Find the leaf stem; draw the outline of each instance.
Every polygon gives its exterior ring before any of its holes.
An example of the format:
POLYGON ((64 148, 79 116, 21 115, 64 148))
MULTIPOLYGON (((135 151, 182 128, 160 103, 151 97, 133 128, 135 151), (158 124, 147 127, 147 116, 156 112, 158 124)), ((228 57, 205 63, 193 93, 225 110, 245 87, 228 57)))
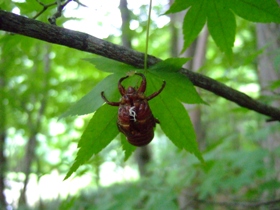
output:
POLYGON ((146 38, 145 54, 144 57, 144 70, 147 71, 147 62, 148 52, 149 36, 150 23, 151 19, 151 14, 152 4, 152 0, 150 0, 149 8, 148 17, 147 25, 146 38))

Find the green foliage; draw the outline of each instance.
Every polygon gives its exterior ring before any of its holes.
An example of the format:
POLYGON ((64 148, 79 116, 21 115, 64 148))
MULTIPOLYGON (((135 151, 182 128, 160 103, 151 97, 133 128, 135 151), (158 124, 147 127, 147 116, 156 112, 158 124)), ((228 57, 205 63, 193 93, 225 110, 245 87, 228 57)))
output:
POLYGON ((104 102, 100 94, 102 91, 106 90, 106 95, 111 98, 111 97, 117 100, 116 96, 118 92, 118 90, 114 87, 117 87, 118 81, 119 77, 120 78, 121 74, 112 74, 114 75, 110 75, 100 82, 87 94, 76 103, 72 106, 64 113, 59 117, 62 118, 69 116, 82 115, 83 115, 91 113, 96 111, 104 102))
POLYGON ((267 23, 272 22, 280 23, 280 9, 278 3, 274 0, 245 0, 247 1, 239 0, 226 1, 220 0, 214 0, 210 1, 206 0, 201 0, 197 1, 191 0, 175 0, 175 1, 170 8, 165 14, 176 13, 190 8, 185 16, 183 24, 184 44, 183 51, 185 51, 196 38, 206 22, 210 33, 218 47, 230 58, 232 57, 232 49, 235 38, 236 28, 235 18, 233 12, 239 16, 250 21, 267 23))
POLYGON ((69 209, 73 210, 83 208, 90 210, 112 210, 116 209, 129 210, 133 209, 166 210, 178 210, 178 205, 176 201, 176 196, 174 193, 174 189, 169 189, 163 186, 160 186, 159 183, 149 183, 146 181, 139 182, 122 184, 116 184, 109 187, 100 188, 98 191, 93 191, 91 190, 79 196, 79 199, 74 197, 74 198, 69 197, 66 201, 60 203, 60 209, 67 204, 73 204, 69 209))
POLYGON ((68 107, 70 103, 83 95, 82 90, 86 92, 90 90, 104 74, 100 72, 98 78, 92 71, 94 68, 86 62, 80 60, 80 56, 85 57, 87 54, 55 45, 50 45, 46 43, 33 39, 14 34, 7 34, 0 36, 0 45, 1 67, 6 72, 5 85, 6 98, 2 98, 7 106, 6 113, 7 119, 6 123, 7 133, 6 156, 8 160, 7 175, 13 174, 12 179, 8 179, 16 182, 25 170, 24 157, 29 154, 30 150, 26 151, 26 147, 32 135, 36 134, 36 147, 31 152, 35 153, 31 167, 30 172, 38 175, 38 179, 54 170, 60 173, 66 173, 70 163, 74 161, 73 152, 71 148, 76 145, 75 139, 80 133, 81 126, 71 119, 64 119, 57 123, 57 117, 68 107), (65 63, 65 59, 74 56, 69 61, 65 63))
POLYGON ((185 16, 183 22, 183 27, 184 45, 182 51, 182 52, 186 50, 194 40, 195 40, 199 33, 202 29, 205 24, 206 20, 206 12, 205 3, 204 5, 202 0, 200 3, 191 7, 185 16))
POLYGON ((240 0, 230 0, 232 1, 227 1, 228 3, 228 7, 234 11, 237 15, 245 19, 253 22, 268 23, 272 22, 279 23, 280 23, 280 11, 279 4, 274 0, 257 0, 259 1, 251 0, 244 0, 246 1, 240 0))
MULTIPOLYGON (((203 103, 192 84, 187 78, 178 73, 182 65, 189 59, 179 58, 168 59, 153 66, 147 73, 147 95, 157 91, 162 84, 163 78, 166 82, 166 89, 155 99, 150 102, 151 110, 153 110, 155 115, 160 121, 160 126, 164 132, 177 147, 184 149, 194 154, 202 161, 204 161, 198 149, 194 130, 192 124, 185 108, 183 107, 182 102, 187 103, 203 103)), ((124 72, 132 68, 121 63, 104 58, 86 59, 94 64, 97 69, 115 73, 110 75, 101 82, 89 93, 80 100, 71 108, 67 112, 62 115, 62 117, 79 114, 85 114, 93 112, 97 109, 82 136, 78 146, 80 149, 77 155, 75 162, 70 169, 66 177, 67 179, 81 165, 88 161, 92 155, 96 154, 108 145, 116 136, 118 132, 116 124, 117 118, 117 108, 106 105, 101 107, 102 103, 101 92, 103 91, 110 101, 117 101, 116 97, 120 97, 117 87, 118 80, 124 76, 124 72)), ((123 147, 125 151, 125 160, 129 157, 135 148, 129 147, 122 139, 123 147)), ((134 77, 134 81, 129 82, 131 86, 137 86, 138 78, 134 77)), ((133 75, 134 72, 129 72, 133 75)))
MULTIPOLYGON (((204 161, 198 149, 196 139, 195 133, 191 122, 189 117, 184 107, 176 97, 176 93, 173 93, 175 97, 173 97, 166 92, 164 92, 158 96, 158 100, 154 100, 150 102, 151 107, 155 115, 159 119, 161 128, 163 131, 176 146, 181 149, 185 149, 193 153, 202 161, 204 161)), ((161 83, 155 79, 150 80, 153 81, 152 85, 157 87, 161 83)))
MULTIPOLYGON (((153 78, 159 78, 162 80, 166 81, 167 85, 166 86, 165 91, 169 97, 173 97, 180 101, 184 103, 193 104, 197 104, 202 103, 206 104, 201 98, 198 94, 196 90, 193 85, 188 78, 183 76, 179 73, 178 73, 184 63, 185 63, 190 59, 188 58, 170 58, 172 59, 167 59, 161 62, 156 64, 150 68, 149 73, 153 74, 153 78)), ((157 90, 154 88, 153 92, 157 90)), ((148 77, 149 79, 149 75, 148 73, 148 77)), ((148 90, 149 92, 149 88, 148 86, 148 90)))
POLYGON ((122 148, 125 153, 124 160, 127 161, 128 159, 136 149, 136 147, 132 145, 127 141, 126 137, 122 134, 121 135, 121 140, 122 148))
POLYGON ((71 176, 71 174, 77 170, 79 166, 83 164, 91 158, 93 154, 97 154, 111 142, 115 138, 118 133, 118 128, 117 130, 116 124, 117 112, 112 107, 108 106, 101 106, 95 113, 84 132, 78 144, 78 148, 80 148, 77 154, 77 158, 76 158, 74 163, 69 170, 65 178, 66 179, 71 176))
MULTIPOLYGON (((54 171, 70 176, 79 166, 75 176, 90 174, 96 181, 83 193, 69 198, 47 209, 178 209, 178 197, 187 190, 190 194, 190 199, 194 201, 198 198, 208 201, 257 201, 273 199, 280 185, 278 178, 279 168, 277 164, 280 154, 280 147, 264 149, 268 136, 279 134, 279 124, 269 125, 264 123, 265 118, 219 98, 201 89, 200 93, 212 107, 201 106, 202 118, 202 128, 205 133, 201 145, 205 162, 202 167, 198 159, 184 150, 191 152, 201 159, 195 140, 195 134, 188 115, 181 103, 200 104, 204 103, 189 80, 177 72, 188 59, 168 59, 153 66, 145 73, 148 81, 147 95, 159 89, 164 79, 168 84, 159 96, 150 101, 150 106, 156 118, 160 120, 160 126, 166 135, 162 135, 160 128, 155 131, 158 138, 150 145, 154 158, 149 162, 150 176, 133 182, 128 181, 106 187, 95 187, 95 183, 100 183, 101 165, 107 161, 119 168, 124 166, 135 169, 135 164, 130 156, 136 148, 128 143, 124 135, 119 135, 116 125, 117 107, 106 106, 100 95, 101 90, 111 101, 118 101, 120 96, 117 87, 119 78, 125 76, 128 71, 133 75, 134 68, 108 59, 97 57, 87 59, 91 64, 79 59, 89 55, 56 45, 49 45, 36 40, 16 35, 11 35, 1 32, 0 47, 1 63, 0 68, 4 70, 6 75, 6 95, 5 99, 8 135, 5 153, 9 161, 8 170, 8 181, 21 181, 22 173, 24 165, 21 161, 26 153, 25 147, 33 127, 28 122, 33 121, 32 125, 36 125, 42 99, 47 98, 46 110, 40 122, 41 127, 37 136, 36 156, 32 165, 31 172, 37 175, 38 183, 41 177, 54 171), (76 119, 64 117, 94 113, 87 127, 82 126, 89 120, 85 115, 76 119), (82 98, 62 115, 59 123, 55 122, 57 118, 72 102, 82 98), (44 74, 47 58, 50 58, 51 70, 49 74, 44 74), (77 139, 81 135, 78 154, 74 163, 77 139), (114 137, 121 140, 115 141, 108 145, 114 137), (125 160, 129 159, 124 165, 122 152, 125 160), (43 81, 47 81, 47 86, 43 85, 43 81), (104 76, 108 77, 98 83, 104 76), (166 136, 172 141, 165 140, 166 136), (74 162, 70 169, 69 165, 74 162)), ((206 63, 207 75, 232 87, 246 92, 256 98, 260 96, 255 64, 257 56, 265 51, 256 51, 255 26, 240 18, 234 18, 233 14, 255 22, 279 22, 279 8, 273 0, 242 0, 220 1, 176 0, 171 9, 173 13, 189 8, 184 20, 183 27, 185 43, 184 49, 194 40, 206 20, 213 39, 208 42, 206 63), (229 67, 225 59, 221 57, 213 40, 218 43, 223 51, 229 51, 236 31, 238 44, 233 50, 234 64, 229 67), (225 17, 215 22, 215 17, 225 16, 230 15, 229 20, 225 17), (229 26, 235 27, 236 21, 236 29, 232 30, 229 26)), ((151 45, 150 53, 159 57, 168 57, 170 31, 167 24, 163 29, 158 27, 155 19, 152 24, 151 45)), ((2 1, 0 8, 10 11, 17 6, 23 15, 32 17, 41 9, 36 2, 30 0, 25 3, 17 3, 2 1)), ((146 8, 141 14, 134 15, 134 21, 138 21, 139 27, 135 30, 133 46, 140 51, 144 51, 146 8)), ((124 81, 125 86, 139 84, 139 77, 133 76, 124 81)), ((47 18, 55 12, 55 7, 42 14, 39 19, 46 22, 47 18)), ((208 204, 196 203, 195 209, 217 209, 208 204)), ((279 81, 275 81, 268 89, 279 88, 279 81)), ((279 66, 279 55, 273 65, 279 66)), ((158 8, 157 15, 162 12, 158 8)), ((268 101, 275 100, 271 96, 268 101)), ((111 40, 121 40, 117 37, 111 40)))
POLYGON ((209 1, 207 7, 207 24, 209 31, 215 42, 223 52, 225 52, 231 59, 232 55, 232 48, 233 46, 236 27, 235 18, 233 14, 226 6, 223 0, 218 0, 220 1, 215 0, 217 1, 209 1))
MULTIPOLYGON (((238 151, 231 149, 239 137, 231 135, 226 138, 222 139, 214 146, 208 149, 203 153, 205 158, 205 165, 204 170, 195 158, 184 151, 178 152, 176 148, 169 142, 160 142, 161 146, 158 150, 154 148, 154 155, 157 159, 150 163, 149 167, 153 172, 150 176, 133 182, 125 182, 112 185, 108 187, 101 187, 97 189, 88 189, 84 191, 74 199, 70 197, 65 201, 61 201, 61 206, 71 202, 69 209, 78 209, 82 207, 90 209, 178 209, 178 205, 177 200, 183 190, 187 189, 188 195, 188 199, 192 200, 197 209, 217 209, 198 200, 210 201, 218 196, 223 196, 227 195, 227 199, 232 197, 236 204, 240 201, 247 202, 251 200, 255 200, 268 190, 279 189, 280 183, 275 179, 269 179, 272 173, 271 168, 262 159, 269 157, 269 151, 261 148, 247 149, 240 145, 243 149, 238 151)), ((255 145, 256 142, 248 140, 247 144, 255 145)))

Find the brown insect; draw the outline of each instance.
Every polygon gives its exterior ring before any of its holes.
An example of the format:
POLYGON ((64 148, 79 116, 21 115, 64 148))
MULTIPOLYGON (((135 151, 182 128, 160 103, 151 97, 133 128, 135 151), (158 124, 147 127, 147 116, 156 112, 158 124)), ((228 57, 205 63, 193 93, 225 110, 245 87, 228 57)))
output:
POLYGON ((142 146, 146 145, 151 142, 154 136, 154 129, 155 125, 160 122, 153 116, 149 106, 148 101, 159 95, 164 88, 166 84, 164 80, 162 87, 156 92, 147 97, 146 97, 144 93, 146 89, 146 79, 144 75, 140 73, 134 73, 137 75, 142 77, 142 79, 139 89, 130 86, 126 89, 122 86, 121 82, 130 76, 123 77, 119 80, 118 84, 118 88, 122 96, 119 102, 109 102, 102 91, 101 94, 102 97, 106 103, 112 106, 119 106, 117 124, 119 131, 123 133, 131 144, 135 146, 142 146))

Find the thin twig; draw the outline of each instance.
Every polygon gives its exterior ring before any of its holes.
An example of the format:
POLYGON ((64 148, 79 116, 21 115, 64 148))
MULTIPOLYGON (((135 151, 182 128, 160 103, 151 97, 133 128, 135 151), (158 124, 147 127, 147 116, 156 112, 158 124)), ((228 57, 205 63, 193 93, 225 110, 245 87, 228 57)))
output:
POLYGON ((76 2, 79 6, 88 7, 77 0, 68 0, 64 3, 62 5, 61 0, 57 0, 54 2, 49 4, 45 4, 39 0, 35 0, 43 7, 41 11, 36 14, 32 19, 36 19, 37 18, 42 14, 49 8, 53 6, 57 5, 57 11, 49 18, 48 19, 51 24, 56 25, 56 19, 62 16, 62 10, 64 9, 66 5, 72 1, 76 2))
POLYGON ((43 5, 43 9, 35 15, 32 19, 36 19, 37 18, 43 13, 50 7, 54 6, 58 3, 54 2, 46 5, 45 4, 38 0, 37 1, 42 7, 43 5))
POLYGON ((62 12, 66 5, 72 1, 76 2, 77 4, 82 6, 85 7, 87 6, 81 3, 77 0, 68 0, 63 4, 62 5, 61 0, 57 0, 56 2, 57 6, 57 10, 56 13, 49 18, 48 19, 48 20, 51 24, 56 25, 56 22, 57 18, 61 17, 62 16, 62 12))
POLYGON ((56 25, 56 19, 62 16, 62 11, 66 5, 72 1, 73 0, 68 0, 63 4, 61 4, 61 0, 57 0, 57 9, 56 13, 49 18, 48 19, 48 20, 51 24, 56 25))
POLYGON ((78 0, 72 0, 74 1, 79 5, 84 7, 88 7, 84 4, 83 4, 78 0))

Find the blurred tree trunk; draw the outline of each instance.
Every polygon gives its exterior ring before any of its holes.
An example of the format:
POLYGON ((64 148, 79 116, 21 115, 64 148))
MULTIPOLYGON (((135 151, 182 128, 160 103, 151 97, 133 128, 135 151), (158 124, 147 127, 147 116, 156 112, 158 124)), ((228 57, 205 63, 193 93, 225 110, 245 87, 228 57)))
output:
MULTIPOLYGON (((183 66, 194 71, 198 71, 203 65, 205 61, 206 47, 208 35, 208 31, 205 27, 195 42, 188 48, 184 54, 184 57, 192 57, 193 59, 183 66)), ((204 139, 205 135, 205 127, 202 123, 201 117, 202 113, 200 105, 192 104, 185 104, 185 106, 188 110, 189 115, 195 130, 196 134, 196 139, 198 143, 200 150, 204 150, 206 143, 204 139)), ((193 195, 193 188, 196 186, 191 186, 190 188, 184 189, 181 193, 179 197, 179 203, 180 209, 198 209, 197 203, 195 203, 193 198, 197 195, 193 195)), ((182 39, 180 39, 182 44, 183 45, 182 39)), ((199 92, 198 88, 195 89, 199 92)))
MULTIPOLYGON (((183 66, 190 70, 197 71, 203 66, 205 59, 207 39, 208 37, 208 32, 206 28, 204 28, 200 35, 188 49, 183 53, 183 57, 191 57, 194 58, 183 66)), ((179 12, 181 13, 172 14, 170 15, 171 21, 170 20, 171 40, 171 53, 172 57, 178 57, 184 45, 184 42, 182 30, 181 30, 184 17, 186 12, 179 12)), ((185 104, 185 107, 189 110, 188 112, 192 121, 196 133, 197 139, 200 149, 203 149, 205 146, 204 138, 205 134, 201 119, 201 109, 199 105, 195 105, 185 104)), ((192 186, 191 188, 184 189, 180 194, 178 200, 180 209, 195 209, 198 207, 196 203, 194 203, 194 199, 195 195, 193 193, 193 188, 196 186, 192 186)), ((173 0, 170 0, 170 6, 173 2, 173 0)))
MULTIPOLYGON (((208 31, 205 26, 203 30, 195 42, 188 48, 184 54, 185 57, 192 57, 193 59, 184 65, 184 67, 196 72, 204 65, 206 52, 206 48, 208 36, 208 31)), ((197 141, 201 150, 205 148, 205 143, 204 139, 205 135, 205 130, 202 123, 201 118, 201 106, 199 105, 193 105, 187 104, 186 107, 189 111, 189 114, 193 124, 196 133, 197 141)), ((182 41, 184 39, 179 39, 181 40, 181 46, 183 46, 183 42, 182 41)), ((196 88, 198 92, 199 92, 199 88, 196 88)))
MULTIPOLYGON (((7 161, 5 156, 5 152, 6 132, 6 110, 5 105, 6 93, 5 89, 6 83, 6 68, 5 70, 3 66, 1 67, 0 68, 0 209, 5 209, 6 205, 6 200, 4 192, 5 188, 5 174, 7 166, 7 161)), ((1 63, 3 62, 5 61, 1 61, 1 63)))
MULTIPOLYGON (((280 88, 272 91, 270 86, 274 82, 280 79, 280 75, 279 64, 276 63, 276 56, 279 55, 280 41, 280 24, 257 24, 257 41, 258 49, 264 49, 264 52, 259 56, 258 63, 258 72, 262 95, 270 97, 280 93, 280 88)), ((274 106, 279 107, 280 103, 279 100, 275 100, 272 102, 274 106)))
MULTIPOLYGON (((258 62, 258 73, 261 90, 262 95, 266 97, 272 105, 276 107, 280 107, 280 99, 279 101, 280 88, 272 89, 271 86, 273 82, 280 81, 280 65, 276 61, 278 55, 279 57, 280 47, 280 24, 257 24, 257 41, 258 49, 264 49, 263 53, 259 55, 258 62)), ((275 149, 279 148, 280 144, 279 140, 280 138, 280 134, 279 130, 274 132, 273 128, 274 124, 280 122, 272 122, 270 123, 266 123, 262 125, 270 129, 270 133, 265 140, 263 144, 264 148, 266 148, 271 152, 269 157, 264 160, 270 168, 275 168, 276 172, 275 174, 278 174, 278 177, 269 177, 280 181, 280 160, 279 155, 275 154, 275 149)), ((280 193, 279 189, 275 189, 274 196, 279 197, 280 193)), ((271 194, 267 196, 272 196, 271 194)))
POLYGON ((29 130, 29 138, 26 147, 26 152, 24 158, 24 162, 22 170, 25 176, 24 184, 20 196, 19 200, 19 204, 26 205, 26 192, 31 172, 32 164, 36 160, 36 156, 37 136, 41 129, 42 121, 46 106, 48 97, 49 82, 50 74, 50 65, 51 59, 50 59, 51 45, 45 45, 45 49, 41 49, 37 48, 38 56, 38 61, 34 63, 33 70, 34 74, 39 71, 39 67, 37 66, 39 62, 43 62, 44 66, 43 67, 43 76, 42 80, 38 81, 38 82, 42 83, 41 90, 39 94, 34 93, 30 98, 30 102, 34 104, 34 105, 39 102, 39 110, 31 110, 27 108, 27 102, 22 100, 22 105, 25 109, 28 116, 27 123, 29 130), (39 61, 39 55, 41 50, 44 50, 44 57, 43 61, 39 61))
MULTIPOLYGON (((127 6, 127 0, 120 0, 120 3, 119 8, 121 13, 122 23, 121 29, 122 31, 122 35, 121 37, 122 41, 122 45, 128 48, 132 48, 132 43, 131 45, 132 39, 132 35, 130 28, 130 22, 131 18, 130 16, 130 12, 127 6)), ((142 177, 147 175, 147 171, 146 167, 149 162, 150 162, 151 158, 151 153, 148 145, 146 146, 137 148, 135 154, 135 158, 138 165, 140 176, 142 177)))
POLYGON ((120 0, 120 4, 119 7, 121 15, 122 23, 121 27, 122 35, 121 34, 122 45, 128 48, 132 48, 131 39, 132 41, 130 26, 130 22, 131 18, 130 16, 130 12, 127 6, 127 0, 120 0))

